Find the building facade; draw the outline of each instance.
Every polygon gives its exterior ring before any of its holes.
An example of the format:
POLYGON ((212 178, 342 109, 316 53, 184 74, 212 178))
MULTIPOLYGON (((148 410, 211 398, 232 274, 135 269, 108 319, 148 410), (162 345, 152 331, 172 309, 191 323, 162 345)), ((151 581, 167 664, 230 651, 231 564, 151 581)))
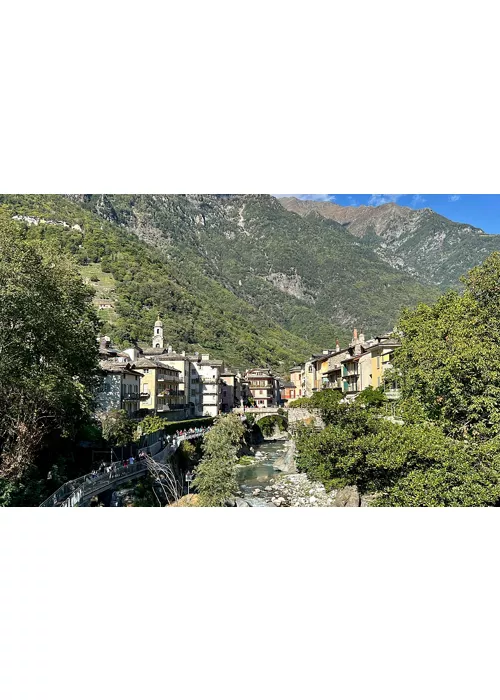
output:
POLYGON ((246 371, 245 378, 248 384, 248 389, 255 406, 267 408, 279 405, 280 399, 279 380, 269 368, 257 368, 246 371))
POLYGON ((129 418, 137 418, 140 406, 141 374, 133 369, 129 363, 119 362, 111 360, 101 360, 100 365, 102 373, 101 382, 96 397, 97 412, 107 412, 111 410, 125 410, 129 418))
MULTIPOLYGON (((141 373, 141 409, 160 414, 184 412, 185 406, 184 396, 179 388, 180 380, 180 370, 165 364, 155 359, 147 358, 141 358, 135 362, 134 368, 141 373)), ((175 415, 167 416, 175 419, 175 415)))
POLYGON ((224 370, 224 365, 222 361, 218 360, 211 360, 209 354, 202 354, 200 358, 191 360, 193 375, 196 379, 198 385, 196 411, 195 415, 202 416, 210 416, 214 417, 220 414, 221 406, 221 374, 224 370))

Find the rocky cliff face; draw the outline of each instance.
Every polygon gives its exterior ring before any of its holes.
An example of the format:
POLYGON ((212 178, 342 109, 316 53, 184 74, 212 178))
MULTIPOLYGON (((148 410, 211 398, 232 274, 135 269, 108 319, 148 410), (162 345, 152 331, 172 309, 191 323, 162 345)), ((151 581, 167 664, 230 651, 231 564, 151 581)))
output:
POLYGON ((445 287, 453 287, 458 285, 460 277, 472 267, 482 262, 491 252, 500 250, 500 236, 485 234, 482 230, 469 225, 451 221, 427 208, 416 210, 390 203, 379 206, 342 207, 334 203, 284 198, 279 200, 284 208, 306 218, 319 217, 341 224, 350 234, 360 239, 383 260, 396 269, 403 271, 424 282, 445 287))

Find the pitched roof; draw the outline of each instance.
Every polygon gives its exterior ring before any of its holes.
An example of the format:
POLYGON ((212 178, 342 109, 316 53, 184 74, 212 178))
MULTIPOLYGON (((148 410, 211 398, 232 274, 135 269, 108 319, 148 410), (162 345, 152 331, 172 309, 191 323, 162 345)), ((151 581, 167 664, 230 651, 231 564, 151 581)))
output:
POLYGON ((131 374, 137 376, 142 376, 140 373, 132 369, 130 363, 117 363, 117 362, 102 360, 99 364, 102 370, 108 373, 112 373, 125 374, 123 373, 131 374))

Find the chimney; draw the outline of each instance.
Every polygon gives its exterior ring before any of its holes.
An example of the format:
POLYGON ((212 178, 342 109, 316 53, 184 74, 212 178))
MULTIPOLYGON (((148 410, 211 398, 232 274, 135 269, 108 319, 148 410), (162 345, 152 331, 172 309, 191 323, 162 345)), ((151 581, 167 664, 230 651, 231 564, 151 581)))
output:
POLYGON ((366 343, 365 342, 365 337, 363 333, 361 332, 360 331, 359 338, 359 342, 362 344, 366 343))
POLYGON ((201 357, 202 361, 209 361, 210 357, 209 354, 202 354, 201 357))
POLYGON ((339 352, 340 351, 340 347, 338 339, 337 338, 335 348, 335 352, 339 352))
POLYGON ((129 348, 125 350, 124 349, 124 353, 128 355, 131 361, 134 362, 137 360, 138 354, 137 350, 134 348, 129 348))
POLYGON ((173 351, 172 347, 170 346, 168 346, 167 351, 168 354, 171 354, 173 351))
POLYGON ((354 328, 353 335, 353 340, 356 341, 357 341, 358 337, 358 333, 356 328, 354 328))
POLYGON ((181 354, 184 358, 186 356, 186 352, 184 349, 182 352, 181 350, 181 354))

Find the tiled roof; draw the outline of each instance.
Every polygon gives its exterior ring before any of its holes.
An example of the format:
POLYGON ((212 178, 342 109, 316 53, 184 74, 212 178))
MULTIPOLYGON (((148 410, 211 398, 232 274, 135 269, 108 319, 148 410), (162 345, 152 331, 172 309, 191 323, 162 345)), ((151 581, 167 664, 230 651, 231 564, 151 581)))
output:
POLYGON ((148 358, 142 358, 134 362, 134 367, 143 368, 155 368, 165 370, 163 369, 168 369, 174 372, 180 373, 180 370, 174 368, 156 359, 148 358))
POLYGON ((102 361, 98 364, 100 364, 101 369, 108 373, 116 373, 125 374, 123 373, 131 374, 137 376, 143 376, 138 372, 131 368, 130 364, 126 363, 119 363, 111 361, 102 361))

